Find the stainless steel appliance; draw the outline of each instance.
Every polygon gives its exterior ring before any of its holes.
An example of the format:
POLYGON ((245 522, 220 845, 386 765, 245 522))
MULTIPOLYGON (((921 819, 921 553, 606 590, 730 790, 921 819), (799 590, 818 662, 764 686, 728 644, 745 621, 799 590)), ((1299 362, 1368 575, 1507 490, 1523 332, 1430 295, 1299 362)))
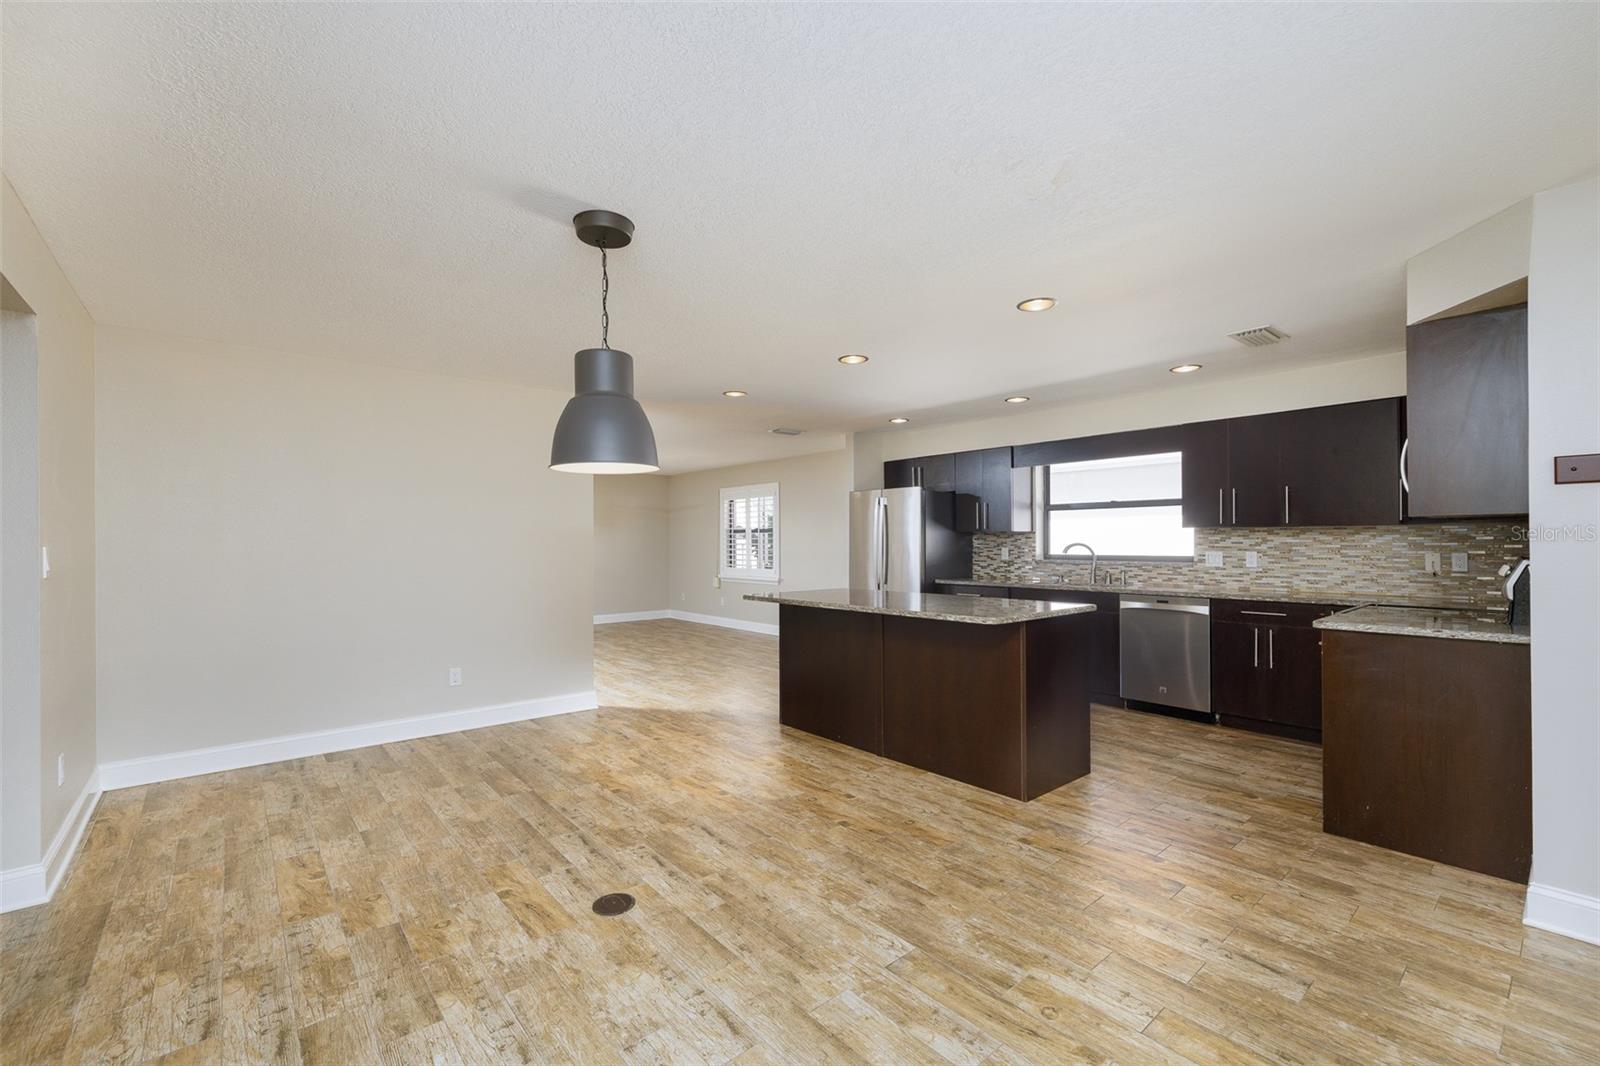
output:
POLYGON ((1127 594, 1120 597, 1120 647, 1121 697, 1205 713, 1211 712, 1209 600, 1202 598, 1127 594))
POLYGON ((852 491, 850 499, 850 588, 911 592, 923 590, 925 582, 924 490, 916 488, 852 491))

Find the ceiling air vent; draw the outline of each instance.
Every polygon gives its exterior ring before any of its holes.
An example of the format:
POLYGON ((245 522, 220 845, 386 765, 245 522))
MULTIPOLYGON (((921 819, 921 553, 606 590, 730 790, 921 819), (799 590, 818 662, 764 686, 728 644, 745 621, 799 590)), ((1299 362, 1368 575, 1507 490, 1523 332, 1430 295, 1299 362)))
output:
POLYGON ((1235 332, 1228 335, 1232 339, 1247 347, 1263 347, 1278 343, 1289 338, 1288 334, 1273 326, 1268 325, 1235 332))
POLYGON ((803 430, 794 428, 782 427, 778 427, 768 430, 772 434, 786 436, 798 436, 802 434, 803 430))

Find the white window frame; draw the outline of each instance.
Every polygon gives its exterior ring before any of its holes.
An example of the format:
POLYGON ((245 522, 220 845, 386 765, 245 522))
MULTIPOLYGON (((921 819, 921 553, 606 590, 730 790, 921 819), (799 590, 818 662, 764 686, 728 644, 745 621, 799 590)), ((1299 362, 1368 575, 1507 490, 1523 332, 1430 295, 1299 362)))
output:
POLYGON ((781 515, 778 483, 764 483, 720 489, 719 496, 718 577, 723 580, 776 584, 779 580, 781 515), (768 496, 773 499, 773 533, 772 568, 736 568, 727 564, 730 530, 728 519, 729 501, 768 496))

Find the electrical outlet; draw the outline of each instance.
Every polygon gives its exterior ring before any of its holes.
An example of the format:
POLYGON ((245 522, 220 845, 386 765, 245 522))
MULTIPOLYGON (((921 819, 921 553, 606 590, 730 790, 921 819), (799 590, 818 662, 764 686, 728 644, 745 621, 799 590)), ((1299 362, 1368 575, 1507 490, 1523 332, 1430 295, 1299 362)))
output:
POLYGON ((462 669, 459 667, 450 667, 448 673, 448 684, 451 686, 460 686, 462 683, 462 669))
POLYGON ((711 579, 711 587, 714 589, 721 589, 721 580, 720 576, 713 576, 711 579))
POLYGON ((686 602, 686 593, 680 593, 680 602, 686 602))
POLYGON ((1425 551, 1424 564, 1425 572, 1431 575, 1441 575, 1441 556, 1439 552, 1435 551, 1425 551))
POLYGON ((1002 546, 1000 549, 1000 561, 1009 561, 1010 557, 1010 550, 1008 546, 1002 546))
POLYGON ((1207 551, 1204 555, 1204 561, 1206 566, 1211 567, 1220 567, 1224 565, 1223 553, 1219 551, 1207 551))
POLYGON ((64 753, 58 754, 57 767, 57 786, 60 787, 64 785, 65 777, 65 760, 64 753))
POLYGON ((723 597, 719 597, 719 606, 726 606, 726 600, 725 596, 721 596, 723 597))
POLYGON ((1464 573, 1468 572, 1469 562, 1468 553, 1464 552, 1456 552, 1451 554, 1451 569, 1452 573, 1464 573))
POLYGON ((1259 568, 1259 554, 1255 551, 1246 551, 1245 556, 1245 568, 1259 568))

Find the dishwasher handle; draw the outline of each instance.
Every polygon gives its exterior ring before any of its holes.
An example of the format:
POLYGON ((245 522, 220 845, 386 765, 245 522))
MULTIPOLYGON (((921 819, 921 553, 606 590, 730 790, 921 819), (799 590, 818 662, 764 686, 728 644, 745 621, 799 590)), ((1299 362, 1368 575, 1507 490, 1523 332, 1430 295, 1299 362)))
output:
POLYGON ((1202 615, 1209 615, 1209 603, 1177 602, 1171 602, 1160 600, 1133 600, 1125 598, 1120 601, 1120 609, 1125 610, 1154 610, 1187 613, 1202 615))

